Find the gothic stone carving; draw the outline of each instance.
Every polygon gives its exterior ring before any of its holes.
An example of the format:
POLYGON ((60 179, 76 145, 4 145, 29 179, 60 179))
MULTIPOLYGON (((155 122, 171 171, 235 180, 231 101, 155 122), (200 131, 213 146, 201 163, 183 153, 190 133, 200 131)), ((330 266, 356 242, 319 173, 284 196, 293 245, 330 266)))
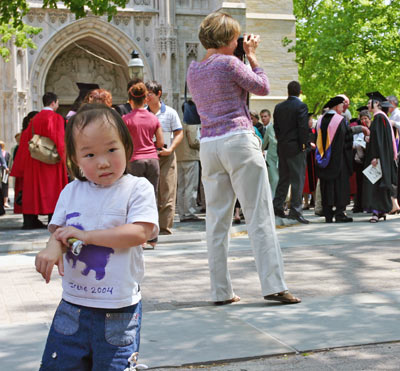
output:
POLYGON ((44 21, 45 17, 46 14, 44 12, 40 12, 38 13, 37 14, 37 19, 39 23, 42 23, 44 21))
POLYGON ((49 13, 49 16, 50 22, 54 24, 56 22, 58 14, 56 13, 49 13))
POLYGON ((63 24, 64 24, 67 19, 67 13, 66 13, 62 12, 64 13, 59 14, 60 23, 63 24))
POLYGON ((186 56, 188 57, 192 57, 195 59, 197 59, 198 53, 198 43, 186 43, 186 56))
MULTIPOLYGON (((65 11, 61 10, 53 10, 52 12, 48 12, 49 19, 52 24, 54 24, 58 21, 62 24, 64 24, 68 18, 68 13, 65 11)), ((45 20, 46 14, 46 13, 40 10, 36 9, 31 9, 27 15, 27 16, 29 23, 33 24, 36 18, 37 22, 37 23, 41 23, 45 20)))
POLYGON ((128 16, 115 16, 114 19, 115 24, 118 25, 122 22, 123 24, 128 25, 130 21, 130 17, 128 16))
POLYGON ((161 55, 165 54, 168 55, 177 55, 177 40, 176 33, 174 28, 170 26, 163 26, 158 29, 158 40, 157 38, 158 53, 161 55))
MULTIPOLYGON (((90 55, 83 50, 78 48, 74 48, 66 51, 56 58, 49 71, 46 82, 46 91, 54 91, 59 97, 61 103, 72 103, 78 95, 78 89, 75 82, 97 83, 100 87, 108 90, 112 93, 114 102, 125 101, 126 99, 124 88, 126 85, 126 80, 120 67, 111 64, 90 55)), ((91 52, 104 58, 110 60, 110 56, 98 50, 95 50, 85 45, 83 47, 91 52)))
POLYGON ((136 26, 140 26, 141 24, 141 22, 143 22, 145 26, 149 26, 151 21, 151 16, 143 15, 135 15, 134 18, 135 24, 136 26))

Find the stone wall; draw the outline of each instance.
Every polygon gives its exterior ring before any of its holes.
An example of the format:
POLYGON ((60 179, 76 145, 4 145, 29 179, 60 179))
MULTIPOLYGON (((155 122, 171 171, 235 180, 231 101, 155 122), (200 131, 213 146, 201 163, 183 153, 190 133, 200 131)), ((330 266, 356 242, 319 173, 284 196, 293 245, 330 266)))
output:
POLYGON ((296 62, 294 60, 294 54, 289 54, 286 47, 282 46, 282 38, 287 37, 290 39, 295 39, 295 19, 293 15, 293 4, 292 0, 272 0, 263 2, 256 0, 247 0, 246 19, 247 31, 261 36, 261 42, 257 52, 257 56, 260 63, 269 78, 271 88, 270 93, 267 97, 251 97, 250 108, 259 111, 264 108, 268 108, 272 112, 275 105, 281 101, 287 98, 287 85, 290 81, 298 79, 298 71, 296 62))

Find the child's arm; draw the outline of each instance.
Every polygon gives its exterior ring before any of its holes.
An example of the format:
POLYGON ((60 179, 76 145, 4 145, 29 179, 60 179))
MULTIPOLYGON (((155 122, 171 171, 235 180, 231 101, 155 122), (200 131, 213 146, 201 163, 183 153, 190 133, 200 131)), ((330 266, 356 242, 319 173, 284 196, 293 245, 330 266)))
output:
POLYGON ((64 275, 63 256, 63 247, 60 241, 55 238, 54 232, 50 237, 50 238, 45 249, 38 253, 35 260, 35 264, 37 272, 41 273, 47 284, 50 280, 50 279, 54 265, 57 265, 59 273, 62 277, 64 275))
POLYGON ((62 243, 67 246, 69 238, 76 238, 84 242, 85 246, 89 244, 115 248, 127 248, 143 244, 150 239, 153 232, 154 224, 142 222, 136 222, 132 224, 126 224, 108 229, 100 230, 84 231, 70 226, 58 228, 54 233, 55 238, 62 243))

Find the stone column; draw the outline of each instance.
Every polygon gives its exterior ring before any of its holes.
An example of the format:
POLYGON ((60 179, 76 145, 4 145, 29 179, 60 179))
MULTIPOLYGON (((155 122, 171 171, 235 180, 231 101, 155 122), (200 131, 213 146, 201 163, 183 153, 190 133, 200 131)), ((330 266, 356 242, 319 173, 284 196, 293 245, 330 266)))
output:
POLYGON ((157 42, 157 52, 159 60, 159 66, 156 72, 155 70, 156 79, 163 85, 163 98, 166 103, 177 109, 177 101, 175 91, 177 87, 177 65, 176 61, 177 55, 177 30, 175 24, 175 1, 169 0, 160 2, 158 25, 156 32, 157 42))
POLYGON ((27 68, 26 51, 18 48, 11 41, 9 45, 10 51, 10 56, 7 62, 0 57, 0 97, 1 101, 0 108, 0 139, 6 143, 7 150, 10 150, 14 143, 14 135, 21 130, 22 119, 27 114, 27 78, 26 80, 27 68))

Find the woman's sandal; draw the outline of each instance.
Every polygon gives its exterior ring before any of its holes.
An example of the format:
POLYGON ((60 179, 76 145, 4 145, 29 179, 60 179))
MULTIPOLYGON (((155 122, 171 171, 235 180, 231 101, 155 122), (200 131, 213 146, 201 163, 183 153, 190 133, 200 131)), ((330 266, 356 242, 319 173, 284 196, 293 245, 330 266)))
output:
POLYGON ((395 209, 397 210, 393 210, 388 213, 389 215, 393 215, 398 214, 400 213, 400 209, 395 209))
POLYGON ((286 304, 296 304, 301 302, 301 299, 296 297, 288 291, 284 291, 282 292, 265 296, 264 297, 265 300, 277 301, 286 304))
POLYGON ((213 303, 218 306, 223 305, 229 304, 233 303, 238 302, 240 301, 240 297, 236 295, 232 298, 224 301, 217 301, 213 303))
POLYGON ((378 215, 374 214, 373 214, 369 221, 371 223, 378 223, 379 221, 378 215))
POLYGON ((371 223, 378 223, 381 218, 385 221, 386 221, 386 214, 384 213, 380 213, 378 214, 373 214, 370 220, 368 221, 371 223))

